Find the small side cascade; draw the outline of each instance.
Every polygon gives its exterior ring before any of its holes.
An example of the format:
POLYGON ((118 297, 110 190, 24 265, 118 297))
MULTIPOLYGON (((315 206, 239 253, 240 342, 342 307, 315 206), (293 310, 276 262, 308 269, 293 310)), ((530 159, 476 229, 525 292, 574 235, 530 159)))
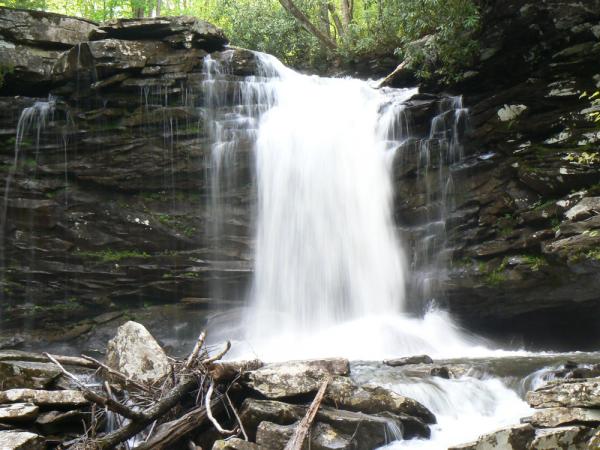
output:
POLYGON ((454 186, 452 174, 453 165, 458 164, 465 157, 462 138, 468 123, 468 110, 462 105, 462 97, 447 97, 434 100, 435 111, 428 130, 418 129, 412 125, 417 121, 411 116, 415 107, 404 107, 403 114, 409 117, 402 119, 402 125, 406 130, 405 139, 399 143, 394 165, 395 175, 399 180, 400 188, 410 185, 411 195, 406 201, 400 203, 405 209, 396 213, 397 220, 401 225, 404 235, 411 244, 410 264, 411 269, 409 302, 413 309, 426 310, 433 304, 443 301, 443 281, 453 253, 447 242, 448 220, 454 208, 454 186))

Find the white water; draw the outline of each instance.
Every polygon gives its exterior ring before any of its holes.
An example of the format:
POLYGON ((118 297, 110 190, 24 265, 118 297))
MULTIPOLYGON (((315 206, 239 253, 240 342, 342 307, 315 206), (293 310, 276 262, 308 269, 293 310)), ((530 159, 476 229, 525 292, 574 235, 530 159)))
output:
MULTIPOLYGON (((248 307, 242 315, 241 332, 234 357, 256 357, 266 360, 343 356, 355 360, 373 360, 426 353, 434 358, 506 355, 502 350, 493 350, 482 340, 461 331, 446 312, 431 310, 422 318, 405 313, 405 278, 409 272, 402 245, 392 222, 392 187, 390 169, 395 150, 409 137, 410 126, 402 103, 416 91, 382 92, 361 81, 348 79, 327 79, 295 73, 271 57, 260 55, 264 74, 239 81, 232 97, 240 102, 232 114, 213 115, 213 159, 221 185, 238 142, 253 138, 258 196, 255 274, 248 307)), ((479 379, 467 376, 457 380, 423 379, 381 384, 421 401, 439 418, 431 440, 390 443, 393 448, 439 449, 476 438, 480 434, 514 422, 528 413, 527 405, 498 379, 479 379)), ((227 68, 209 59, 206 66, 209 76, 204 87, 214 109, 222 108, 227 91, 227 68)), ((434 127, 437 133, 441 125, 439 118, 434 127)), ((440 180, 447 186, 452 180, 440 180)), ((465 113, 458 103, 459 114, 465 113)))

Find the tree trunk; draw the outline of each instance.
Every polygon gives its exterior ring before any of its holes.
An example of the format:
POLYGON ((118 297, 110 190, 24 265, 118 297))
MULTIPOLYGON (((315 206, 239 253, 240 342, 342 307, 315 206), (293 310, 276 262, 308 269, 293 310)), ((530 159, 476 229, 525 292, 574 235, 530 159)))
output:
POLYGON ((160 17, 161 12, 162 0, 157 0, 156 5, 156 17, 160 17))
POLYGON ((341 0, 341 4, 342 18, 344 28, 346 31, 348 27, 352 20, 353 16, 353 1, 351 0, 341 0))
POLYGON ((337 48, 336 42, 325 34, 315 26, 301 10, 294 4, 292 0, 279 0, 279 2, 285 10, 289 12, 303 27, 329 49, 334 50, 337 48))

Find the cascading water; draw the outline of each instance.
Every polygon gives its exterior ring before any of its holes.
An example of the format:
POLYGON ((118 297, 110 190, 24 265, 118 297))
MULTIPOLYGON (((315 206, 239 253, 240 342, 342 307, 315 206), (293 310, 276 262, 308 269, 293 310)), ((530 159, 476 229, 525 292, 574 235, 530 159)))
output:
MULTIPOLYGON (((243 141, 252 140, 256 174, 256 246, 254 279, 241 326, 232 326, 225 332, 230 336, 238 328, 237 357, 254 356, 267 360, 330 356, 368 360, 422 353, 437 357, 468 357, 494 354, 482 340, 464 334, 444 311, 431 310, 421 317, 407 313, 405 285, 411 274, 392 217, 392 162, 411 140, 411 119, 403 104, 416 90, 378 91, 365 82, 349 79, 328 79, 298 74, 267 55, 257 55, 261 72, 258 76, 235 80, 228 75, 227 65, 209 59, 204 66, 208 76, 203 88, 210 108, 213 143, 213 203, 217 220, 223 227, 224 194, 235 170, 234 161, 243 141), (218 114, 227 99, 237 105, 226 114, 218 114)), ((369 381, 383 384, 420 401, 437 413, 439 423, 433 430, 432 440, 396 442, 390 446, 437 449, 468 440, 499 426, 516 421, 528 412, 528 406, 498 378, 483 379, 467 376, 454 380, 413 378, 379 379, 374 373, 369 381), (457 427, 465 417, 478 419, 475 427, 457 427)), ((429 137, 417 145, 429 202, 438 204, 420 233, 424 240, 414 271, 435 277, 445 240, 445 200, 452 186, 447 167, 462 156, 457 127, 466 114, 459 99, 449 99, 434 120, 429 137)))

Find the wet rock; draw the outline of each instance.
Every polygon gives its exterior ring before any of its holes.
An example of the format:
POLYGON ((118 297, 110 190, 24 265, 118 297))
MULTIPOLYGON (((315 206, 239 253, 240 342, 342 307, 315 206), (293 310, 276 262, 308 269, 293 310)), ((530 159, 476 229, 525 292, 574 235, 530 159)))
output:
POLYGON ((5 389, 20 388, 43 389, 47 387, 59 376, 61 372, 54 364, 39 362, 15 361, 0 361, 0 379, 2 380, 1 387, 5 389))
POLYGON ((436 419, 433 413, 426 408, 425 406, 414 400, 400 395, 390 390, 380 386, 370 385, 359 386, 348 378, 342 377, 334 377, 327 388, 324 400, 327 403, 345 409, 353 411, 358 411, 369 414, 375 414, 385 412, 389 412, 395 414, 404 414, 418 418, 426 423, 436 423, 436 419))
MULTIPOLYGON (((317 421, 331 426, 339 433, 356 437, 357 448, 375 448, 386 443, 385 435, 389 435, 390 427, 401 427, 401 421, 394 419, 335 409, 328 407, 320 407, 316 417, 317 421)), ((252 439, 256 437, 256 432, 260 423, 266 421, 281 425, 291 425, 302 419, 308 407, 288 404, 276 401, 247 399, 243 402, 240 412, 240 416, 246 430, 252 439)))
POLYGON ((132 321, 128 321, 118 328, 117 335, 108 342, 106 361, 107 365, 135 380, 148 383, 155 383, 170 373, 170 366, 168 358, 162 348, 143 325, 132 321))
POLYGON ((556 427, 575 424, 584 424, 594 426, 600 424, 600 409, 574 408, 570 408, 556 407, 537 410, 533 415, 523 420, 537 427, 541 427, 545 428, 556 427))
POLYGON ((591 432, 589 428, 581 426, 572 426, 568 427, 552 428, 536 430, 536 435, 530 446, 531 449, 540 450, 585 450, 594 447, 588 447, 588 442, 591 432))
POLYGON ((588 448, 593 449, 595 449, 600 448, 600 428, 598 428, 590 439, 589 438, 588 444, 588 448))
POLYGON ((0 403, 32 403, 39 406, 57 406, 74 407, 84 405, 88 403, 81 392, 76 390, 66 390, 54 391, 25 389, 12 389, 0 392, 0 403))
POLYGON ((39 407, 30 403, 13 403, 15 404, 0 405, 0 422, 26 422, 35 420, 39 412, 39 407))
MULTIPOLYGON (((308 438, 302 448, 318 450, 343 450, 356 448, 352 436, 345 435, 338 432, 331 426, 327 424, 317 422, 311 427, 310 436, 310 442, 308 438)), ((274 423, 263 421, 258 426, 256 437, 256 442, 260 448, 271 450, 283 450, 293 435, 298 424, 284 425, 278 425, 274 423)))
POLYGON ((415 364, 433 364, 433 360, 427 355, 416 355, 414 356, 406 357, 402 358, 387 360, 384 361, 384 365, 385 364, 392 367, 398 367, 406 365, 415 364))
POLYGON ((271 364, 247 374, 247 385, 266 397, 272 399, 300 396, 316 392, 328 375, 347 375, 349 371, 349 363, 347 359, 329 359, 306 361, 295 361, 276 364, 271 364))
POLYGON ((600 379, 585 379, 583 380, 563 380, 551 382, 534 391, 528 392, 526 397, 528 402, 532 407, 537 408, 571 407, 592 408, 600 408, 600 379))
POLYGON ((0 431, 0 448, 3 450, 44 450, 46 447, 44 439, 40 436, 33 433, 20 431, 0 431))
POLYGON ((534 428, 528 424, 523 424, 500 430, 480 437, 477 441, 456 446, 451 447, 447 450, 529 450, 531 442, 535 434, 534 428))
POLYGON ((246 441, 238 438, 232 438, 234 439, 220 440, 215 441, 213 445, 212 450, 259 450, 259 446, 255 443, 246 441))
POLYGON ((565 215, 569 220, 576 221, 584 220, 589 218, 592 216, 600 214, 600 197, 585 197, 578 203, 566 212, 565 215))

